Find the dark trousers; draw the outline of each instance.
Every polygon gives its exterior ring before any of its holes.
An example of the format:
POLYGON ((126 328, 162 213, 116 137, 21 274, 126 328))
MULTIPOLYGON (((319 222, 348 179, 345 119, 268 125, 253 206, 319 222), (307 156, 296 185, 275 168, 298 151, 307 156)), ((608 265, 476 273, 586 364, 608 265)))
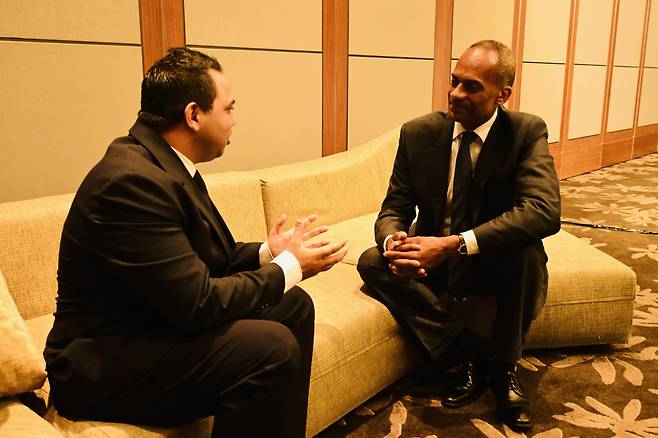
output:
MULTIPOLYGON (((497 362, 514 363, 520 358, 525 337, 532 321, 544 303, 545 295, 532 292, 541 289, 546 290, 546 254, 531 246, 518 249, 514 258, 502 257, 506 264, 505 269, 484 277, 496 279, 497 285, 483 278, 474 278, 480 289, 494 292, 497 311, 493 325, 493 332, 490 339, 484 339, 463 326, 449 309, 453 306, 445 292, 447 273, 444 265, 438 268, 425 278, 420 280, 400 278, 391 272, 387 261, 377 247, 370 248, 361 255, 357 268, 362 278, 375 297, 389 308, 393 315, 419 343, 432 359, 436 359, 458 335, 458 344, 465 353, 479 355, 497 362)), ((479 315, 470 315, 471 320, 479 315)), ((468 304, 463 310, 468 311, 468 304)))
POLYGON ((214 415, 213 436, 222 438, 263 436, 287 438, 303 438, 305 434, 314 329, 314 308, 311 298, 300 288, 296 287, 284 294, 282 301, 268 310, 257 319, 238 320, 208 332, 171 342, 167 351, 152 370, 147 370, 128 384, 118 384, 115 393, 77 412, 67 412, 66 400, 67 386, 58 387, 56 380, 53 386, 54 404, 63 415, 98 420, 156 425, 172 425, 198 418, 214 415))

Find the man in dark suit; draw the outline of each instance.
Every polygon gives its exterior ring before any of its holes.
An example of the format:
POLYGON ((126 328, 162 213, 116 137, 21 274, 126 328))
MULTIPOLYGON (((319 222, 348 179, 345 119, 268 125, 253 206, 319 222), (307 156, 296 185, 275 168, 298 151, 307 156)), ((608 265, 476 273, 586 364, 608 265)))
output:
POLYGON ((489 386, 494 391, 499 412, 505 422, 516 429, 531 426, 531 403, 516 377, 515 364, 520 357, 525 335, 532 321, 544 304, 547 287, 546 256, 541 239, 558 231, 560 226, 560 204, 558 184, 552 158, 548 153, 546 125, 540 118, 532 115, 505 111, 501 106, 510 98, 515 70, 514 59, 509 49, 499 42, 486 40, 474 44, 460 57, 452 74, 448 113, 436 112, 403 124, 389 188, 375 225, 376 247, 366 250, 359 260, 358 269, 369 288, 391 311, 408 330, 431 359, 437 359, 453 338, 464 353, 465 363, 459 380, 448 387, 442 399, 443 406, 456 408, 474 402, 489 386), (409 231, 415 219, 415 231, 409 231))
POLYGON ((216 59, 190 49, 173 49, 148 71, 142 83, 142 104, 138 119, 126 137, 117 138, 84 180, 75 197, 63 229, 59 258, 57 312, 45 351, 53 404, 62 415, 75 418, 161 425, 175 424, 205 416, 215 415, 213 434, 229 437, 257 436, 304 437, 314 330, 314 310, 311 298, 294 284, 333 266, 346 254, 345 242, 306 244, 305 240, 324 232, 327 228, 305 229, 315 218, 297 219, 293 230, 283 231, 285 219, 279 220, 265 243, 236 243, 210 198, 195 164, 220 157, 228 144, 234 120, 232 89, 216 59))

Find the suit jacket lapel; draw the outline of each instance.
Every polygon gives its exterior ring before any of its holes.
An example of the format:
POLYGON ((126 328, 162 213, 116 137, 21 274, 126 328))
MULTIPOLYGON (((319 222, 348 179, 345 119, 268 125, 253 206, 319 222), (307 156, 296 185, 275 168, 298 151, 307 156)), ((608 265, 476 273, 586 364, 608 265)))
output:
POLYGON ((183 164, 172 149, 170 145, 154 130, 138 121, 134 124, 129 133, 153 155, 163 169, 174 178, 178 180, 218 237, 227 254, 231 254, 231 246, 232 237, 219 213, 214 207, 211 201, 206 202, 206 196, 196 184, 183 164))
POLYGON ((454 128, 454 121, 449 121, 446 123, 441 123, 434 142, 431 157, 428 157, 429 173, 429 183, 428 187, 436 188, 436 191, 432 191, 432 198, 434 222, 434 227, 437 232, 441 232, 444 217, 445 217, 446 196, 447 192, 450 160, 452 144, 452 136, 454 128))

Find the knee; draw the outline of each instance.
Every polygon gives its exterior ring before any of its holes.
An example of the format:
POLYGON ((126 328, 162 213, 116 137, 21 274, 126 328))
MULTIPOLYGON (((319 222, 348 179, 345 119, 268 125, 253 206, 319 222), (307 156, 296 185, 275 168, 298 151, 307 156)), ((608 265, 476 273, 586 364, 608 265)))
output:
POLYGON ((300 287, 297 286, 285 293, 286 297, 292 304, 295 324, 299 326, 306 324, 313 324, 315 319, 315 310, 313 301, 310 295, 300 287))
POLYGON ((300 347, 296 338, 290 329, 281 324, 273 322, 257 336, 254 340, 258 345, 253 346, 258 349, 263 357, 265 363, 263 365, 268 368, 275 368, 280 370, 286 374, 295 373, 301 368, 301 354, 300 347))
POLYGON ((375 246, 368 249, 361 254, 357 264, 357 269, 364 282, 368 282, 374 272, 383 268, 385 264, 383 260, 383 257, 378 247, 375 246))

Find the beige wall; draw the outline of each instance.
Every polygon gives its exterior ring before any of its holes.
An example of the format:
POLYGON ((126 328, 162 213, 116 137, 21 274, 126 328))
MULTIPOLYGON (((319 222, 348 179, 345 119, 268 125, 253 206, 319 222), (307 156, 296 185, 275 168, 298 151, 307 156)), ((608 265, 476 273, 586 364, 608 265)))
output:
POLYGON ((125 134, 135 119, 139 104, 139 87, 142 69, 138 4, 138 0, 124 0, 111 2, 78 0, 67 2, 40 0, 31 1, 28 8, 22 1, 4 0, 0 4, 0 85, 0 102, 3 116, 0 123, 0 202, 75 191, 86 173, 101 157, 111 139, 125 134))
MULTIPOLYGON (((496 39, 522 51, 515 94, 520 109, 540 115, 547 122, 552 150, 558 154, 572 141, 611 132, 658 124, 658 0, 619 0, 618 16, 614 15, 616 0, 577 0, 551 0, 454 0, 453 14, 435 30, 436 0, 350 0, 348 9, 347 144, 350 149, 412 118, 431 111, 434 82, 438 64, 448 62, 433 58, 447 32, 451 32, 451 43, 444 46, 454 61, 469 44, 481 39, 496 39), (577 9, 574 51, 568 48, 571 13, 577 9), (642 67, 644 16, 649 4, 651 13, 642 67), (610 44, 612 24, 617 23, 616 39, 610 44), (607 58, 614 47, 612 66, 607 58)), ((100 158, 110 140, 125 133, 134 120, 139 104, 139 85, 142 73, 139 0, 30 0, 0 0, 0 101, 4 116, 0 122, 0 202, 10 200, 74 191, 89 168, 100 158)), ((290 0, 285 2, 213 0, 184 1, 185 38, 188 45, 220 58, 237 96, 235 133, 224 157, 201 167, 205 172, 251 169, 322 156, 323 0, 290 0)))
POLYGON ((435 1, 415 0, 402 3, 394 0, 359 0, 350 2, 349 17, 348 111, 348 148, 356 147, 412 118, 430 112, 432 107, 432 80, 433 70, 435 1))
POLYGON ((199 166, 203 171, 246 170, 322 157, 322 0, 291 0, 284 2, 201 0, 185 2, 186 41, 188 45, 217 57, 233 85, 236 102, 236 124, 230 144, 222 158, 199 166))

